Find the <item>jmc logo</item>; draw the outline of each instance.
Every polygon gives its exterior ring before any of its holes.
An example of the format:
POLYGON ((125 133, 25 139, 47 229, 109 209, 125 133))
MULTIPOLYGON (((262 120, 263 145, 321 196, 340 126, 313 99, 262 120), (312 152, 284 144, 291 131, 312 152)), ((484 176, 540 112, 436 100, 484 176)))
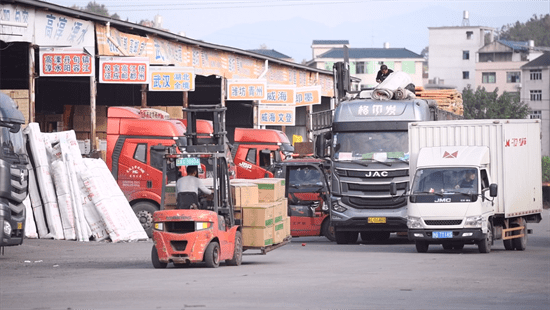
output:
POLYGON ((388 172, 386 171, 370 171, 365 174, 366 177, 388 177, 388 172))
POLYGON ((434 202, 437 203, 446 203, 451 202, 451 198, 437 198, 439 199, 435 199, 434 202))

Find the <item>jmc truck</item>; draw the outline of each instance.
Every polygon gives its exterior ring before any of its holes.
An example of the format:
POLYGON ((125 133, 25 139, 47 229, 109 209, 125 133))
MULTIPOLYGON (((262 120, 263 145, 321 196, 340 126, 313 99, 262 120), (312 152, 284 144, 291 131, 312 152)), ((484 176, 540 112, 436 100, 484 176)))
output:
POLYGON ((412 122, 425 121, 433 121, 462 118, 459 115, 440 109, 435 101, 420 99, 392 100, 375 100, 358 96, 358 99, 350 99, 340 102, 334 111, 331 132, 321 135, 317 141, 316 152, 321 158, 330 155, 332 176, 331 207, 330 216, 335 232, 335 239, 338 244, 356 243, 360 232, 363 241, 383 241, 390 237, 391 232, 407 232, 407 202, 405 198, 395 198, 390 195, 390 183, 394 182, 399 192, 404 193, 409 183, 408 124, 412 122), (327 151, 327 142, 330 146, 327 151))

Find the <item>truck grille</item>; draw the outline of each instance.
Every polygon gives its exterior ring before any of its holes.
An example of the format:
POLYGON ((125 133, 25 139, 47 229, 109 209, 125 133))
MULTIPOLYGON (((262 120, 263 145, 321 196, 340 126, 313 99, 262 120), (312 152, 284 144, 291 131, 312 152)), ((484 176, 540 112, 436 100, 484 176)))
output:
POLYGON ((426 225, 460 225, 462 222, 462 220, 425 220, 426 225))
POLYGON ((358 209, 390 209, 403 207, 407 204, 407 200, 404 198, 392 199, 394 198, 368 198, 351 197, 347 198, 343 198, 343 202, 346 203, 346 202, 358 209))

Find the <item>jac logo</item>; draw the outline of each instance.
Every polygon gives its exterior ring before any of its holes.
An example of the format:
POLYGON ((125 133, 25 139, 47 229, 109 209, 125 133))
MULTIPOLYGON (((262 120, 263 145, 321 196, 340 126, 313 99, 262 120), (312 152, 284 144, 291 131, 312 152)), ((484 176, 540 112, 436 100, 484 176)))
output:
POLYGON ((445 151, 443 157, 444 158, 457 158, 458 155, 458 151, 452 152, 454 153, 450 153, 446 151, 445 151))
POLYGON ((505 141, 505 147, 518 147, 525 146, 527 142, 527 139, 525 138, 513 138, 505 141))
POLYGON ((446 203, 451 202, 451 198, 437 198, 439 199, 435 199, 434 202, 437 203, 446 203))
POLYGON ((240 164, 239 162, 239 166, 245 169, 250 170, 252 169, 252 165, 245 162, 241 162, 240 164))
POLYGON ((366 177, 388 177, 388 172, 386 171, 370 171, 365 174, 366 177))

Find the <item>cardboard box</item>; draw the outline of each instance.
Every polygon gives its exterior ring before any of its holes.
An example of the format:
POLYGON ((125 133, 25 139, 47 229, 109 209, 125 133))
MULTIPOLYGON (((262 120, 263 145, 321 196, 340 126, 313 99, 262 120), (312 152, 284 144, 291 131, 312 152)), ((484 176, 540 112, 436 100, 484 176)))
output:
POLYGON ((258 187, 258 198, 259 202, 275 202, 283 198, 285 193, 285 179, 279 178, 265 178, 261 179, 254 180, 258 187))
POLYGON ((248 227, 267 227, 273 225, 273 215, 274 205, 271 203, 263 203, 250 206, 242 206, 243 214, 243 226, 248 227))
POLYGON ((285 226, 284 225, 286 233, 286 236, 290 236, 291 234, 291 226, 290 217, 288 217, 284 220, 285 226))
POLYGON ((276 244, 280 243, 284 240, 287 235, 286 233, 287 233, 285 226, 285 222, 283 221, 279 223, 274 225, 273 226, 273 243, 276 244))
POLYGON ((248 183, 243 183, 233 184, 232 182, 231 187, 232 195, 234 204, 236 207, 247 206, 255 205, 259 203, 258 198, 258 188, 256 184, 248 183))
POLYGON ((170 182, 170 183, 166 185, 165 194, 165 208, 168 208, 168 206, 172 206, 175 207, 176 205, 177 198, 176 197, 176 182, 170 182))
POLYGON ((166 108, 166 112, 169 114, 171 119, 183 119, 183 109, 182 111, 183 106, 167 106, 166 108))
POLYGON ((276 224, 284 221, 285 218, 288 217, 287 203, 287 199, 285 198, 273 203, 275 204, 274 209, 274 224, 276 224))
POLYGON ((273 227, 243 227, 243 246, 250 246, 259 247, 268 246, 273 244, 273 227))

